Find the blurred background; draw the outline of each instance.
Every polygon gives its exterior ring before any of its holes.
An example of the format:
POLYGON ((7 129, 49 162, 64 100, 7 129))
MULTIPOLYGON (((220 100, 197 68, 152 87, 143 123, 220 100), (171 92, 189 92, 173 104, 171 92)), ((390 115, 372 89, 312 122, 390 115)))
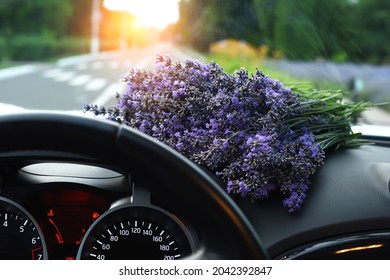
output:
MULTIPOLYGON (((355 100, 370 100, 376 102, 390 102, 390 1, 374 0, 146 0, 0 0, 0 102, 31 108, 79 109, 83 102, 99 101, 106 104, 113 101, 104 91, 110 86, 113 93, 124 89, 118 85, 121 76, 132 67, 152 68, 156 53, 166 54, 178 59, 195 58, 208 62, 215 59, 228 73, 245 66, 251 72, 257 68, 287 84, 291 82, 307 82, 319 87, 339 88, 350 92, 355 100), (87 83, 98 78, 102 86, 89 87, 97 90, 85 90, 87 83), (34 98, 26 99, 26 82, 30 85, 27 92, 34 92, 34 98), (23 77, 25 83, 19 84, 23 77), (43 94, 44 90, 52 92, 43 94), (73 100, 67 101, 66 96, 73 100)), ((387 122, 387 115, 379 115, 380 121, 387 122)), ((390 106, 383 104, 382 109, 389 110, 390 106)))

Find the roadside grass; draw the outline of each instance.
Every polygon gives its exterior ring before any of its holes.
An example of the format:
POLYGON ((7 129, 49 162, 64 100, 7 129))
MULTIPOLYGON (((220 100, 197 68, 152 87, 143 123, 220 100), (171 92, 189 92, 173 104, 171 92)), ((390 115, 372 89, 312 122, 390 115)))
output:
POLYGON ((320 81, 305 79, 298 78, 291 75, 287 73, 282 71, 278 71, 273 69, 268 66, 264 58, 259 58, 240 56, 234 56, 222 54, 210 54, 206 57, 209 62, 214 61, 223 68, 225 72, 230 73, 234 73, 234 71, 244 68, 250 73, 254 73, 257 69, 263 72, 264 74, 269 76, 273 79, 277 80, 283 84, 288 87, 292 85, 301 85, 305 87, 318 89, 325 90, 340 90, 344 92, 347 97, 350 97, 350 93, 346 85, 337 82, 327 81, 320 81))
POLYGON ((259 70, 273 79, 277 80, 287 87, 309 91, 324 91, 341 92, 344 100, 353 100, 354 96, 347 86, 338 82, 326 81, 322 81, 298 78, 293 76, 286 72, 280 71, 273 69, 267 65, 266 58, 259 56, 259 57, 239 55, 230 55, 219 53, 208 54, 207 59, 209 62, 214 61, 223 68, 225 72, 233 74, 234 72, 243 68, 248 71, 249 74, 254 73, 259 70))
POLYGON ((249 57, 241 56, 233 56, 221 54, 210 54, 207 58, 208 61, 214 61, 223 68, 225 72, 229 73, 233 73, 238 70, 244 68, 250 73, 255 73, 257 69, 261 71, 272 78, 278 80, 287 86, 290 84, 294 84, 303 83, 301 84, 315 85, 312 81, 300 79, 295 78, 288 74, 280 71, 276 71, 266 66, 264 59, 258 58, 249 57))
POLYGON ((258 58, 239 56, 234 56, 223 54, 210 54, 206 57, 208 62, 214 61, 223 68, 226 73, 234 73, 234 71, 244 68, 250 73, 254 73, 258 69, 275 80, 279 80, 282 84, 288 87, 303 86, 301 87, 322 90, 341 91, 343 94, 343 99, 356 101, 371 102, 385 111, 390 112, 390 98, 381 102, 376 102, 371 100, 372 92, 365 92, 355 96, 348 87, 347 85, 334 81, 320 81, 299 79, 281 71, 276 71, 267 66, 267 64, 263 58, 258 58))

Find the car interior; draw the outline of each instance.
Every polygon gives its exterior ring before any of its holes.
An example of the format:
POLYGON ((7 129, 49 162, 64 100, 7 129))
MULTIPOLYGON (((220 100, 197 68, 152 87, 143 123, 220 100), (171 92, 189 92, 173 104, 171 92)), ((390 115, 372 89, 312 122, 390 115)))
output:
MULTIPOLYGON (((153 5, 138 10, 120 1, 89 1, 65 0, 23 4, 19 1, 1 1, 0 6, 0 260, 332 260, 388 260, 390 256, 390 133, 388 108, 389 48, 389 4, 376 0, 320 1, 316 4, 310 1, 198 1, 192 0, 166 1, 157 14, 143 13, 153 5), (124 70, 145 79, 134 92, 142 92, 150 83, 146 72, 127 71, 132 68, 151 70, 160 51, 182 61, 188 57, 201 60, 223 62, 226 70, 258 64, 275 74, 282 70, 294 77, 287 85, 299 79, 306 81, 318 74, 324 80, 312 82, 315 86, 341 89, 349 93, 345 100, 356 102, 357 107, 367 101, 373 106, 351 122, 351 133, 356 133, 362 141, 360 146, 325 150, 323 164, 310 177, 310 187, 301 209, 292 213, 282 203, 286 193, 274 191, 257 200, 226 190, 226 184, 218 175, 183 155, 180 151, 133 126, 83 111, 83 104, 117 105, 117 109, 132 105, 129 101, 119 98, 121 91, 135 88, 136 82, 124 77, 124 70), (178 13, 176 23, 168 22, 161 28, 150 20, 166 14, 172 19, 175 14, 168 14, 168 2, 175 2, 178 13), (363 29, 354 18, 366 10, 371 26, 363 29), (343 20, 328 11, 345 8, 343 20), (34 48, 47 39, 51 42, 41 52, 34 48), (372 44, 355 40, 372 34, 372 44), (298 26, 295 30, 282 19, 289 18, 298 26), (64 40, 78 36, 88 39, 75 42, 64 40), (320 33, 312 31, 318 26, 325 27, 320 33), (53 51, 56 40, 61 45, 53 51), (379 25, 387 26, 375 33, 379 25), (119 78, 126 84, 118 86, 119 78)), ((187 76, 188 81, 199 76, 206 77, 208 73, 200 73, 187 76)), ((279 97, 276 89, 266 96, 279 97)), ((362 26, 366 21, 365 16, 360 16, 362 26)), ((212 126, 216 118, 205 125, 212 126)), ((175 87, 180 83, 172 79, 175 87)))

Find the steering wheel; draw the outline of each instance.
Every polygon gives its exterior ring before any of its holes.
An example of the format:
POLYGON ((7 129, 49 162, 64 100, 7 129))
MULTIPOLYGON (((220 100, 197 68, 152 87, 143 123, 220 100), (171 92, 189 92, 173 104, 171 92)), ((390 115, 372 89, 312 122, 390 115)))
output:
POLYGON ((117 167, 129 173, 134 179, 150 186, 150 191, 168 195, 181 202, 191 216, 201 236, 201 249, 189 256, 194 259, 267 259, 268 257, 253 227, 232 199, 206 171, 166 145, 130 127, 111 121, 64 113, 50 112, 27 112, 23 113, 4 115, 0 117, 0 159, 46 160, 81 161, 97 164, 105 164, 117 167))

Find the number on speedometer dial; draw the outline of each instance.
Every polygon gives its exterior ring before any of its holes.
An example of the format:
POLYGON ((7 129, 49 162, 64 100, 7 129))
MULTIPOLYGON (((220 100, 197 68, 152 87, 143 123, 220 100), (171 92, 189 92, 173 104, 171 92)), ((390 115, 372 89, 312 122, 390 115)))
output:
POLYGON ((183 225, 173 216, 155 208, 145 207, 131 207, 127 206, 111 212, 97 220, 88 232, 81 246, 78 256, 81 259, 115 260, 136 259, 140 260, 145 259, 176 259, 184 257, 191 253, 193 245, 190 236, 183 225))
POLYGON ((0 259, 5 260, 41 260, 47 258, 47 251, 41 230, 39 229, 38 225, 31 215, 21 206, 13 201, 3 197, 0 197, 0 259))

